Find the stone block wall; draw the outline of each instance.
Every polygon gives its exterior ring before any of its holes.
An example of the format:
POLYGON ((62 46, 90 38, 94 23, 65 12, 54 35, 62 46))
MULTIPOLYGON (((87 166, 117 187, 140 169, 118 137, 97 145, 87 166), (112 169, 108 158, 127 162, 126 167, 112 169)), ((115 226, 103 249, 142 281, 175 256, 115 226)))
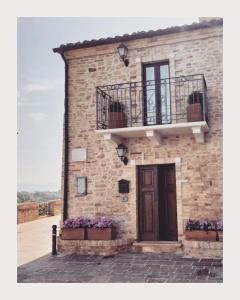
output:
POLYGON ((94 255, 111 256, 121 252, 125 252, 129 250, 130 250, 131 246, 131 241, 130 241, 126 239, 120 239, 104 241, 82 240, 64 240, 60 238, 62 237, 58 237, 58 250, 62 253, 70 255, 74 254, 89 255, 94 255))
POLYGON ((118 230, 118 237, 136 239, 137 233, 136 165, 174 163, 177 158, 181 158, 181 163, 176 164, 177 206, 179 240, 182 240, 185 221, 190 218, 220 218, 222 214, 222 72, 222 26, 201 29, 126 42, 129 50, 129 66, 125 67, 118 55, 117 50, 118 43, 69 51, 65 53, 69 67, 69 155, 71 159, 71 150, 78 148, 86 148, 88 152, 87 161, 77 162, 69 161, 69 168, 68 216, 72 217, 83 216, 92 218, 105 216, 114 219, 118 230), (146 138, 133 138, 125 139, 124 143, 128 149, 128 160, 135 160, 135 165, 129 164, 125 165, 117 158, 115 147, 96 133, 96 86, 142 80, 142 64, 165 60, 169 60, 170 72, 170 77, 195 74, 204 74, 207 85, 207 97, 209 133, 206 133, 205 144, 197 144, 193 136, 189 135, 164 136, 161 145, 155 146, 146 138), (78 196, 76 190, 76 180, 77 176, 88 176, 88 194, 82 197, 78 196), (130 181, 130 191, 127 202, 122 201, 122 196, 118 192, 117 181, 123 178, 130 181), (96 72, 89 72, 89 68, 95 68, 96 72))
POLYGON ((17 224, 18 224, 35 220, 39 218, 39 205, 38 203, 34 203, 26 202, 17 205, 17 224))
POLYGON ((62 210, 63 201, 59 199, 57 200, 53 200, 48 202, 49 215, 53 216, 61 214, 62 210))
POLYGON ((223 242, 197 241, 189 241, 185 240, 184 242, 183 249, 184 253, 189 256, 197 257, 214 258, 223 258, 223 242))

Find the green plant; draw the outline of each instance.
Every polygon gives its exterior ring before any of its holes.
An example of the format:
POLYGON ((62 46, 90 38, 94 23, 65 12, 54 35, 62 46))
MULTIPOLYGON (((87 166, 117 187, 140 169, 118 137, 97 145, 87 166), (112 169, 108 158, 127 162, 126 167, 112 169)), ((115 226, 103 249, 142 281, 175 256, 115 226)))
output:
POLYGON ((121 102, 115 101, 111 102, 109 105, 109 109, 108 107, 109 112, 123 112, 124 110, 124 106, 121 102))
POLYGON ((192 104, 199 103, 202 105, 203 101, 203 94, 201 92, 197 91, 193 92, 189 95, 188 100, 188 104, 192 104))

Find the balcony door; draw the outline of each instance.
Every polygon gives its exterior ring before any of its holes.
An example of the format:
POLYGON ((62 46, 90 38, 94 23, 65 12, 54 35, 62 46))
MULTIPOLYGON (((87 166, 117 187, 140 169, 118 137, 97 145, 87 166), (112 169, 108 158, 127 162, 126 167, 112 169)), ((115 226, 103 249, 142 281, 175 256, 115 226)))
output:
POLYGON ((171 110, 170 91, 169 68, 169 62, 162 62, 160 63, 155 63, 143 65, 143 85, 144 101, 143 105, 144 117, 144 125, 168 124, 171 123, 171 110))

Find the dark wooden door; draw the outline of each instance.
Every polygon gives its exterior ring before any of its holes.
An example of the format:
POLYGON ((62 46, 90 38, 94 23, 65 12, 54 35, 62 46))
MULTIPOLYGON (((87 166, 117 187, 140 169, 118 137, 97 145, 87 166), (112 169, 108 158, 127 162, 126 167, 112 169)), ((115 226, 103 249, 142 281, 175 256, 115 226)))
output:
POLYGON ((139 239, 146 241, 150 240, 151 241, 159 240, 159 221, 158 198, 158 170, 157 166, 147 165, 149 166, 138 166, 138 179, 139 211, 138 209, 139 217, 139 239))
POLYGON ((160 198, 159 204, 160 226, 160 240, 165 241, 177 241, 178 237, 177 230, 177 218, 176 195, 176 187, 175 168, 175 164, 168 164, 164 165, 159 165, 159 200, 160 198))
POLYGON ((166 165, 154 165, 138 166, 138 216, 139 240, 146 241, 177 241, 177 218, 176 199, 175 164, 170 164, 166 165))

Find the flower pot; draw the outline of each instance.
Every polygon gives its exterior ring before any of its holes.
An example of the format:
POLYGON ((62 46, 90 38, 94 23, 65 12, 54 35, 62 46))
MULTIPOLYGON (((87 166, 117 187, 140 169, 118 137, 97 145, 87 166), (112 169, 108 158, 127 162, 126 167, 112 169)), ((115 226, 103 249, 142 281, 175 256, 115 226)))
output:
POLYGON ((62 232, 61 237, 63 240, 84 240, 86 237, 86 230, 83 228, 62 228, 62 232))
POLYGON ((120 128, 127 127, 127 121, 126 116, 124 112, 110 112, 108 113, 109 121, 108 128, 111 129, 116 128, 120 128))
POLYGON ((216 231, 207 231, 191 230, 193 231, 186 230, 185 232, 185 236, 186 240, 206 241, 216 241, 217 235, 216 236, 216 231))
POLYGON ((222 242, 223 242, 223 231, 218 231, 217 234, 217 241, 222 242))
POLYGON ((203 120, 202 108, 200 103, 192 103, 194 104, 189 104, 187 107, 187 118, 188 122, 192 122, 201 121, 203 120))
POLYGON ((114 227, 110 227, 112 228, 87 228, 87 239, 90 240, 111 240, 115 239, 116 235, 116 231, 114 227))

